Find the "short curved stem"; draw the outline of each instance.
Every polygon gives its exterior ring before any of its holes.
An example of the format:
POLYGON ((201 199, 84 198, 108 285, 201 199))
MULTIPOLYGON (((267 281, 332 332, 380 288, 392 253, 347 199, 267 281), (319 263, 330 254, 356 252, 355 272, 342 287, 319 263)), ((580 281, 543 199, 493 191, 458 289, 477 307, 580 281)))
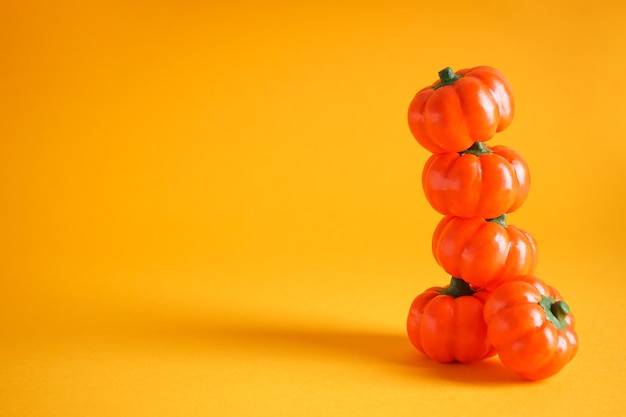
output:
POLYGON ((496 223, 505 228, 507 227, 506 218, 507 218, 507 214, 506 213, 497 217, 489 219, 485 219, 489 222, 491 222, 496 223))
POLYGON ((559 301, 554 303, 551 307, 551 311, 557 319, 561 322, 563 322, 565 318, 566 315, 570 313, 570 309, 568 305, 565 301, 559 301))
POLYGON ((474 142, 471 147, 470 147, 466 150, 462 152, 460 152, 460 155, 471 154, 480 157, 480 156, 493 153, 493 151, 486 146, 483 142, 474 142))
POLYGON ((462 75, 457 75, 450 67, 446 67, 438 73, 440 80, 432 89, 436 89, 452 84, 462 77, 462 75))
POLYGON ((566 316, 570 313, 570 309, 566 302, 561 300, 556 302, 553 297, 541 296, 543 297, 539 303, 543 308, 546 314, 546 319, 550 321, 557 329, 562 330, 566 328, 566 324, 565 320, 566 316))
POLYGON ((440 294, 454 297, 454 298, 462 296, 472 296, 475 292, 468 283, 461 279, 455 277, 451 277, 450 284, 439 291, 440 294))

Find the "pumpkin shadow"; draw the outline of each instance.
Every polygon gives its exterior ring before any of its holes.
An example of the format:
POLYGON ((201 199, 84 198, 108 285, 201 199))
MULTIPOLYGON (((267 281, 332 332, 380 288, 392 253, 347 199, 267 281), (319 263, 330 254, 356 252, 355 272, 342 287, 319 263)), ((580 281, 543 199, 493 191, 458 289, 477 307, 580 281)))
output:
POLYGON ((327 362, 339 363, 349 367, 373 368, 401 378, 423 382, 424 378, 441 382, 450 381, 467 384, 502 384, 523 382, 520 378, 503 367, 496 357, 470 364, 453 363, 443 364, 432 361, 414 348, 403 333, 332 328, 322 326, 279 323, 242 323, 238 322, 214 323, 186 321, 160 328, 159 337, 177 343, 192 343, 196 346, 205 344, 218 348, 225 347, 243 357, 254 357, 270 359, 295 359, 317 365, 327 362))
POLYGON ((451 381, 462 384, 479 385, 498 385, 528 383, 502 365, 497 357, 488 358, 474 363, 438 363, 417 352, 407 360, 407 366, 413 368, 413 372, 422 376, 426 376, 437 379, 451 381))

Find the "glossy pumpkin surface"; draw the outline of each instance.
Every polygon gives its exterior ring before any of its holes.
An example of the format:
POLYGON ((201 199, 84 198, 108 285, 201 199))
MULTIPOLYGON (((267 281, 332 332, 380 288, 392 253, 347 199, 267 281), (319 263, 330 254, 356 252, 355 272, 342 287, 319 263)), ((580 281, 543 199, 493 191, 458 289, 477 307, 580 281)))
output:
POLYGON ((484 320, 484 305, 489 293, 482 290, 474 291, 463 281, 452 277, 451 284, 445 287, 432 287, 417 296, 411 304, 407 321, 407 332, 410 340, 414 347, 432 359, 441 363, 458 362, 470 363, 494 355, 495 351, 487 340, 487 329, 484 320), (459 287, 463 288, 459 294, 459 287))
POLYGON ((512 149, 504 146, 495 146, 491 148, 477 141, 472 148, 464 153, 450 152, 432 155, 425 164, 422 176, 422 185, 426 198, 432 207, 441 214, 463 217, 495 218, 505 213, 511 213, 522 205, 528 196, 530 188, 530 174, 528 165, 522 156, 512 149))
POLYGON ((485 304, 484 316, 488 329, 488 339, 496 349, 503 364, 524 378, 534 380, 547 378, 557 373, 576 355, 578 348, 578 339, 575 329, 575 319, 569 308, 558 291, 535 276, 526 275, 507 282, 495 289, 485 304))
POLYGON ((419 144, 431 152, 435 153, 464 151, 475 142, 483 142, 492 138, 496 132, 502 131, 511 123, 514 113, 514 101, 511 86, 502 73, 493 67, 479 66, 473 68, 460 70, 455 73, 449 67, 439 72, 440 79, 431 85, 418 91, 409 105, 408 116, 409 129, 419 144))
POLYGON ((433 254, 437 262, 448 274, 460 278, 477 287, 493 288, 510 277, 520 275, 531 274, 535 271, 538 260, 537 245, 533 235, 513 225, 507 225, 504 215, 491 221, 476 217, 468 218, 449 216, 444 217, 437 226, 433 234, 432 245, 433 254))

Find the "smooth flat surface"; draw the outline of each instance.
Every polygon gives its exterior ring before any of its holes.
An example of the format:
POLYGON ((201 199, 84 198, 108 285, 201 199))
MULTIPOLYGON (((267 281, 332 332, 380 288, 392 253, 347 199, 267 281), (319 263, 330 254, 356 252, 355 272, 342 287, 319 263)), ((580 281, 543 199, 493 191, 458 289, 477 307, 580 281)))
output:
POLYGON ((626 9, 619 2, 529 2, 519 4, 448 2, 444 5, 409 2, 322 3, 236 2, 214 7, 196 2, 6 2, 0 6, 0 295, 0 416, 327 416, 331 415, 465 416, 626 415, 623 308, 626 193, 625 82, 626 9), (534 234, 540 249, 538 275, 559 289, 575 313, 581 346, 577 357, 559 375, 538 383, 524 382, 502 367, 496 358, 474 365, 440 365, 428 360, 410 347, 403 326, 412 299, 426 288, 449 281, 430 253, 430 237, 439 218, 422 195, 419 178, 428 155, 409 134, 405 113, 412 96, 446 66, 458 68, 489 64, 504 72, 514 89, 517 111, 512 125, 489 142, 513 147, 528 159, 533 183, 528 201, 508 220, 534 234))

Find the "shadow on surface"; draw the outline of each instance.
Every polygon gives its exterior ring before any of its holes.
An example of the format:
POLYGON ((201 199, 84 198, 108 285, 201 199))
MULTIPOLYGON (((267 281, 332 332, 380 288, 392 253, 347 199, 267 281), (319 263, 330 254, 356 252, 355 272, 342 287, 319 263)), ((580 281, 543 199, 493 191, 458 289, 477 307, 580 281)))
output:
POLYGON ((423 382, 424 377, 443 383, 453 381, 461 383, 486 385, 523 382, 517 376, 503 367, 496 357, 473 364, 441 364, 431 360, 414 349, 405 334, 334 329, 321 326, 269 323, 243 324, 236 321, 229 324, 179 322, 177 325, 160 328, 158 336, 160 340, 176 343, 190 343, 199 347, 208 346, 211 351, 220 351, 246 358, 295 360, 317 364, 328 362, 340 363, 349 366, 382 368, 405 378, 416 378, 423 382))

